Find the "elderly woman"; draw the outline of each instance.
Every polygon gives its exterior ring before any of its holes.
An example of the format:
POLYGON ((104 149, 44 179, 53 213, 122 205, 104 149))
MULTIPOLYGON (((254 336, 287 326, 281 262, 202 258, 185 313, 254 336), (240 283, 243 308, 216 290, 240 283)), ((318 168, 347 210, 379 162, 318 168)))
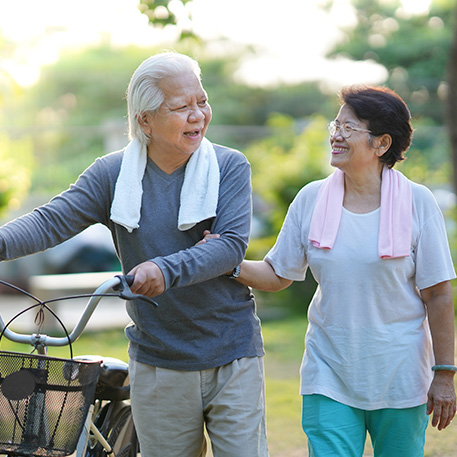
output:
POLYGON ((198 457, 206 455, 205 426, 210 436, 214 457, 266 457, 268 453, 266 442, 262 336, 252 295, 247 287, 223 276, 223 272, 240 263, 244 257, 250 230, 251 206, 250 167, 246 159, 240 152, 210 143, 205 136, 211 117, 211 109, 200 79, 200 69, 196 61, 179 53, 162 53, 145 60, 132 75, 127 94, 130 142, 124 150, 108 154, 96 160, 68 190, 33 212, 0 228, 0 259, 10 259, 46 249, 70 238, 92 224, 101 223, 110 229, 124 271, 135 276, 132 291, 156 297, 157 310, 141 300, 129 303, 126 307, 133 322, 126 329, 129 346, 132 410, 139 438, 142 457, 198 457), (205 245, 194 246, 206 229, 222 234, 216 247, 205 245))
POLYGON ((238 279, 242 283, 261 290, 276 291, 287 287, 295 280, 303 280, 308 266, 319 285, 309 308, 309 322, 301 371, 301 393, 303 397, 303 427, 308 437, 310 456, 362 457, 367 431, 371 437, 375 456, 402 457, 423 455, 427 415, 433 412, 432 425, 441 430, 448 426, 457 411, 454 384, 454 312, 450 280, 455 277, 441 212, 429 189, 410 181, 392 168, 403 156, 410 144, 412 133, 409 110, 400 97, 384 87, 353 87, 341 91, 341 108, 335 120, 330 123, 331 163, 337 170, 327 179, 308 184, 298 194, 291 205, 275 245, 263 261, 243 261, 238 279))

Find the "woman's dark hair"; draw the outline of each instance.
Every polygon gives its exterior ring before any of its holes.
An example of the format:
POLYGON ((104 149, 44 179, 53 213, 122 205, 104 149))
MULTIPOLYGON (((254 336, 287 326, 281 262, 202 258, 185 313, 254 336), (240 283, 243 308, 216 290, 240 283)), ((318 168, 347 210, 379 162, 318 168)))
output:
POLYGON ((392 168, 396 162, 401 161, 405 159, 404 154, 408 149, 411 143, 413 130, 410 123, 411 115, 407 106, 400 96, 390 89, 385 87, 353 85, 342 89, 339 95, 340 100, 342 104, 346 104, 355 114, 359 119, 368 122, 368 127, 374 136, 380 136, 383 134, 389 134, 392 139, 392 144, 388 151, 380 157, 380 161, 392 168))

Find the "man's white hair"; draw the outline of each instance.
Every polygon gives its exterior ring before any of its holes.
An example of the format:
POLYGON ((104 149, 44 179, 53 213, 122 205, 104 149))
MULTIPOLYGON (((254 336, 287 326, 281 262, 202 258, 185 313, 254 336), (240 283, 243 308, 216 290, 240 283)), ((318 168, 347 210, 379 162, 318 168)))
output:
POLYGON ((138 121, 145 113, 156 111, 164 101, 164 95, 159 86, 160 81, 165 77, 174 76, 191 70, 200 80, 201 76, 201 70, 197 61, 186 55, 175 52, 162 52, 149 58, 142 62, 132 76, 127 91, 128 122, 129 124, 129 140, 137 139, 144 144, 148 144, 148 138, 142 129, 138 121))

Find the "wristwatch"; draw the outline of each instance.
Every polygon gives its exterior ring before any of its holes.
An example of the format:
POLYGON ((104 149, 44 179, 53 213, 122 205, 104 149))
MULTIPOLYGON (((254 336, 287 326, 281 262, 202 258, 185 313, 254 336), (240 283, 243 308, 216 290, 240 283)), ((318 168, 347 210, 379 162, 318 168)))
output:
POLYGON ((239 277, 241 269, 241 265, 237 265, 233 270, 231 274, 227 275, 224 275, 230 279, 235 279, 239 277))

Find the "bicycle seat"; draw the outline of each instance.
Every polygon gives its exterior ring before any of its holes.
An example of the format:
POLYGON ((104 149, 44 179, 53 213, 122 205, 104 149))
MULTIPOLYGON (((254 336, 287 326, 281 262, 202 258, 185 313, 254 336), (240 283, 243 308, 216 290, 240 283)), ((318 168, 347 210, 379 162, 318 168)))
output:
POLYGON ((86 355, 75 357, 76 360, 102 360, 99 379, 97 385, 95 396, 97 399, 106 400, 125 400, 130 398, 130 389, 128 373, 128 364, 120 359, 109 357, 103 357, 96 355, 86 355))

